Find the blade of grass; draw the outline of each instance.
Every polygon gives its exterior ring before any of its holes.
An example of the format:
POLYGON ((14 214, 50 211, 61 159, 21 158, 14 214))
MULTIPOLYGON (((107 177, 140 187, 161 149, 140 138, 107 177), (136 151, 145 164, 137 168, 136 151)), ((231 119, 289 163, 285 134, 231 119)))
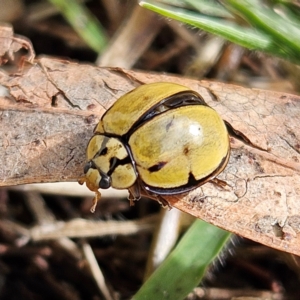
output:
POLYGON ((76 1, 72 0, 49 0, 63 15, 72 26, 73 28, 81 37, 95 52, 100 53, 104 49, 107 44, 107 39, 103 29, 101 25, 98 21, 89 11, 84 5, 80 4, 76 1))
POLYGON ((274 41, 277 41, 279 47, 280 47, 290 55, 297 57, 299 56, 300 48, 300 29, 287 19, 282 17, 278 14, 274 12, 271 8, 267 8, 258 1, 250 0, 230 0, 226 1, 226 6, 234 9, 236 13, 241 15, 245 19, 252 25, 273 37, 274 37, 274 41))
MULTIPOLYGON (((139 2, 141 6, 158 13, 166 17, 180 21, 204 30, 210 33, 218 35, 232 42, 252 50, 258 50, 298 63, 300 62, 300 58, 295 51, 298 47, 298 42, 296 42, 292 49, 290 47, 291 43, 289 42, 285 46, 284 41, 283 32, 274 36, 272 30, 265 31, 265 27, 258 28, 253 22, 254 28, 244 27, 230 21, 210 16, 205 15, 181 8, 177 8, 170 5, 165 5, 158 2, 149 0, 147 1, 144 0, 139 2), (280 35, 282 40, 278 40, 280 35)), ((297 33, 298 30, 294 28, 293 32, 297 33)), ((226 1, 226 5, 228 6, 229 1, 226 1)), ((234 2, 239 4, 238 0, 234 2)), ((291 40, 290 36, 287 40, 291 40)), ((239 12, 240 16, 243 13, 239 12)))
POLYGON ((218 2, 210 0, 185 0, 185 2, 199 11, 200 13, 209 15, 217 17, 231 18, 233 17, 229 11, 223 6, 218 2))
POLYGON ((216 0, 159 0, 161 3, 175 7, 186 8, 184 9, 189 9, 193 8, 203 14, 214 16, 221 17, 231 18, 232 16, 230 12, 216 0))
POLYGON ((141 6, 151 10, 165 16, 188 24, 204 30, 210 33, 218 35, 230 41, 250 49, 257 49, 264 50, 269 52, 273 50, 274 44, 273 46, 272 41, 269 36, 258 32, 252 29, 239 26, 231 22, 221 19, 209 16, 198 14, 192 11, 182 9, 164 5, 153 1, 140 1, 139 3, 141 6))
POLYGON ((300 7, 296 2, 289 0, 273 0, 273 10, 277 13, 282 17, 292 23, 294 23, 295 26, 299 27, 300 25, 299 19, 300 11, 300 7))
POLYGON ((219 254, 230 237, 230 233, 220 229, 201 220, 196 220, 185 234, 176 247, 168 257, 143 285, 132 299, 137 300, 167 299, 178 300, 182 299, 197 286, 205 274, 209 265, 219 254))

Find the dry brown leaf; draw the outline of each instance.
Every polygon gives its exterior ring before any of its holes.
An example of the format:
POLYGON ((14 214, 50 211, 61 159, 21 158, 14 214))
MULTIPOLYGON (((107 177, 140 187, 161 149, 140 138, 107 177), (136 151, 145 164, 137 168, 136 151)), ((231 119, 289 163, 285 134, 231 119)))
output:
POLYGON ((0 84, 8 89, 10 96, 0 98, 1 145, 0 150, 1 165, 0 176, 1 186, 38 182, 74 181, 81 175, 85 159, 85 149, 93 128, 103 113, 122 95, 140 84, 161 81, 171 81, 185 85, 199 92, 207 103, 218 111, 226 121, 230 123, 236 132, 241 132, 245 139, 231 138, 232 151, 229 164, 219 178, 229 183, 225 190, 209 183, 187 194, 169 198, 170 203, 181 210, 230 231, 275 248, 300 255, 300 132, 300 97, 293 95, 261 90, 248 89, 236 86, 213 82, 199 81, 164 75, 143 73, 118 69, 107 69, 47 58, 39 58, 19 76, 0 73, 0 84))
POLYGON ((32 46, 30 42, 24 37, 20 37, 13 34, 13 30, 11 26, 7 25, 8 26, 0 26, 0 65, 6 62, 6 59, 4 59, 4 56, 7 55, 9 59, 13 60, 14 58, 14 53, 18 51, 22 48, 24 48, 28 51, 28 55, 27 60, 32 62, 34 58, 34 51, 32 46))

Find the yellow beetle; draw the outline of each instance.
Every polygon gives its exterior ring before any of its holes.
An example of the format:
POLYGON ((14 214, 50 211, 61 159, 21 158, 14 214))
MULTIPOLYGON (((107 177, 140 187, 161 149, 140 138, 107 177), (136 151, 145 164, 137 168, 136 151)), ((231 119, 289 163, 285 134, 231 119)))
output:
POLYGON ((155 199, 165 205, 168 204, 163 196, 183 193, 193 189, 215 178, 226 167, 230 153, 230 148, 228 132, 224 122, 214 109, 209 107, 198 93, 184 86, 172 83, 162 82, 142 85, 118 99, 115 103, 103 116, 94 131, 94 135, 89 142, 87 149, 87 163, 84 169, 85 176, 79 180, 81 184, 85 182, 88 188, 96 193, 94 200, 93 210, 101 195, 98 189, 106 189, 110 187, 118 189, 129 189, 129 201, 139 200, 142 194, 155 199))

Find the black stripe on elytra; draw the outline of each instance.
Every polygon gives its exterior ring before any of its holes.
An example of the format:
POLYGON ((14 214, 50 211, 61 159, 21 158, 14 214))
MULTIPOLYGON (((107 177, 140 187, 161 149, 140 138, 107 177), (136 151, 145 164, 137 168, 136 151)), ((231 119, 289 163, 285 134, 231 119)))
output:
POLYGON ((210 180, 210 176, 207 176, 207 177, 197 181, 192 173, 189 173, 189 175, 188 182, 185 184, 179 187, 169 188, 160 188, 147 185, 146 185, 143 181, 145 190, 150 192, 153 193, 161 195, 172 195, 186 192, 193 189, 198 186, 203 185, 199 183, 203 182, 204 185, 206 178, 209 178, 210 180))
POLYGON ((143 182, 144 186, 144 190, 161 195, 173 195, 187 192, 196 188, 208 182, 214 178, 226 167, 229 156, 230 150, 227 155, 222 160, 218 168, 213 172, 207 176, 198 180, 196 180, 196 179, 192 173, 189 173, 189 178, 187 183, 181 186, 173 188, 161 188, 155 187, 148 185, 143 182))
POLYGON ((203 99, 198 93, 191 91, 183 91, 166 98, 161 101, 152 107, 147 111, 135 122, 127 133, 123 137, 125 141, 128 141, 132 133, 139 127, 149 120, 169 110, 178 108, 178 107, 190 105, 203 105, 208 106, 203 99))
MULTIPOLYGON (((109 137, 113 137, 117 138, 125 145, 127 144, 130 137, 133 132, 139 127, 143 124, 150 119, 171 109, 174 109, 182 106, 193 105, 203 105, 208 106, 203 99, 199 94, 193 91, 183 91, 166 98, 162 100, 158 103, 145 112, 132 126, 127 133, 122 136, 112 133, 95 133, 95 135, 99 134, 104 135, 109 138, 109 137)), ((103 147, 101 148, 96 155, 97 155, 101 152, 103 147)), ((106 139, 103 143, 104 147, 107 142, 106 139)))

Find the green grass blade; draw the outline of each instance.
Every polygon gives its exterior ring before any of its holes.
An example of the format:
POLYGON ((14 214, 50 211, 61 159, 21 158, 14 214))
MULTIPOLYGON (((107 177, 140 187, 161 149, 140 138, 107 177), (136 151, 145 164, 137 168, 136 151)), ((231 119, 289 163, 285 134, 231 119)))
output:
POLYGON ((186 0, 184 1, 192 7, 198 10, 200 13, 209 15, 217 17, 232 18, 232 16, 230 12, 223 6, 218 2, 210 0, 186 0))
POLYGON ((271 9, 266 7, 260 2, 253 0, 229 0, 225 3, 232 8, 252 25, 273 37, 274 40, 278 45, 281 48, 288 54, 293 56, 298 57, 300 52, 300 28, 296 26, 286 18, 282 17, 271 9))
POLYGON ((193 8, 199 12, 203 14, 205 14, 213 16, 231 18, 232 16, 230 12, 222 5, 217 1, 215 0, 159 0, 161 3, 172 6, 177 7, 188 9, 192 9, 193 8))
POLYGON ((218 255, 230 237, 230 233, 209 224, 201 220, 196 220, 185 234, 176 247, 163 263, 150 277, 143 285, 137 293, 132 299, 135 300, 155 300, 166 299, 179 300, 184 299, 191 290, 198 285, 205 274, 209 265, 218 255))
MULTIPOLYGON (((151 0, 142 0, 140 5, 164 16, 170 18, 180 21, 201 29, 210 33, 218 35, 227 40, 252 50, 259 50, 291 61, 296 63, 300 63, 300 58, 299 54, 300 46, 300 28, 294 24, 296 22, 289 21, 277 14, 270 8, 263 7, 257 0, 229 0, 223 2, 230 11, 237 13, 249 23, 254 28, 240 25, 227 18, 226 19, 208 15, 201 14, 191 10, 164 4, 151 0)), ((193 0, 186 0, 185 3, 191 7, 193 0)))
POLYGON ((80 4, 76 1, 72 0, 49 0, 63 15, 72 26, 73 28, 90 47, 95 51, 99 53, 104 49, 107 44, 107 39, 103 29, 101 25, 98 21, 89 11, 84 5, 80 4))
POLYGON ((148 9, 170 18, 177 20, 202 29, 210 33, 218 35, 230 41, 238 44, 250 49, 258 49, 270 52, 276 46, 272 44, 272 41, 268 35, 257 32, 254 29, 242 27, 231 22, 221 19, 209 16, 196 13, 192 11, 165 5, 158 3, 154 1, 140 1, 140 5, 148 9))

